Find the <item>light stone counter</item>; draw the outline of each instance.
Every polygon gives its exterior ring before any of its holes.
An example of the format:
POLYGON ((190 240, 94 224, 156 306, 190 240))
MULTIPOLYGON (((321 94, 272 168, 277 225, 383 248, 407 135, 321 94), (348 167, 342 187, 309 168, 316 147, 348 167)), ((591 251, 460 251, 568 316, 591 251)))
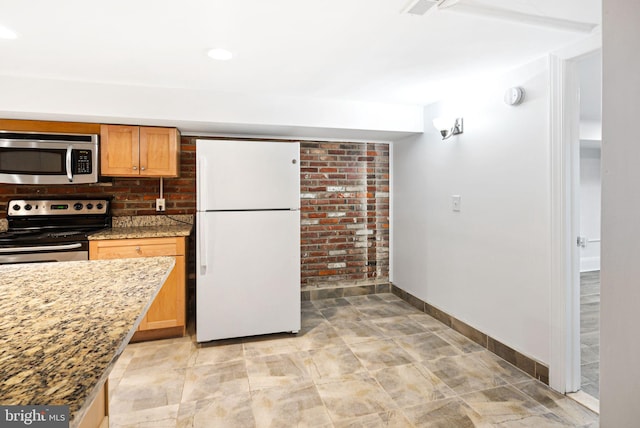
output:
POLYGON ((89 236, 89 240, 132 239, 157 238, 166 237, 185 237, 190 235, 193 225, 193 215, 181 215, 169 216, 160 215, 156 216, 137 216, 113 217, 113 227, 96 233, 89 236))
POLYGON ((77 425, 91 402, 106 380, 113 365, 123 350, 175 264, 174 257, 153 257, 146 258, 10 265, 0 265, 0 405, 70 405, 71 427, 77 425))
POLYGON ((89 236, 88 240, 101 240, 124 239, 135 239, 152 238, 190 236, 192 225, 180 225, 178 226, 147 226, 125 227, 116 227, 95 233, 89 236))

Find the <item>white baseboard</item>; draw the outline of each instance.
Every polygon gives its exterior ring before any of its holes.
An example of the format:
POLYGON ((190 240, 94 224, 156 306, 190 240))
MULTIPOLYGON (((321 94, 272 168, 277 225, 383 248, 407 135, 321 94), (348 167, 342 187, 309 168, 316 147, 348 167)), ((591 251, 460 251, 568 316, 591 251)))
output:
POLYGON ((587 272, 596 271, 600 270, 600 257, 588 257, 584 258, 580 258, 580 272, 587 272))

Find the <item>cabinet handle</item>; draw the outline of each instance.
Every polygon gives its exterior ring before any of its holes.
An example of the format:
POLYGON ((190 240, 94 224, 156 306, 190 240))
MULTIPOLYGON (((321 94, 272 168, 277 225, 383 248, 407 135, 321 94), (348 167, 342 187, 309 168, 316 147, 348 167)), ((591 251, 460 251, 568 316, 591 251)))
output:
POLYGON ((133 170, 137 170, 137 166, 133 166, 133 170))
POLYGON ((139 253, 141 252, 141 249, 138 245, 136 248, 135 246, 135 251, 139 253))
POLYGON ((141 170, 144 171, 145 169, 144 165, 142 168, 141 166, 141 170))

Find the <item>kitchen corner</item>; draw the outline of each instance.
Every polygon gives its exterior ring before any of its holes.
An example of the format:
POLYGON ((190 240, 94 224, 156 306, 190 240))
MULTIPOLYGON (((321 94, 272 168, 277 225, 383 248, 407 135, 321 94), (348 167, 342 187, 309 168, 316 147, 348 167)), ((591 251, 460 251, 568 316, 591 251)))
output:
MULTIPOLYGON (((0 395, 5 403, 25 405, 46 401, 50 405, 69 405, 72 427, 82 426, 82 420, 90 405, 100 396, 109 373, 175 265, 175 259, 171 257, 152 257, 148 258, 16 265, 0 265, 0 342, 4 353, 0 362, 4 380, 0 385, 0 395)), ((108 407, 105 403, 104 410, 108 415, 108 407)))
MULTIPOLYGON (((101 125, 93 124, 40 124, 43 128, 34 129, 20 121, 9 121, 7 129, 19 128, 2 136, 23 140, 12 143, 19 147, 10 153, 22 153, 25 138, 46 141, 31 153, 53 153, 55 174, 39 174, 44 167, 39 161, 5 161, 2 165, 38 165, 36 170, 3 175, 0 227, 3 237, 0 265, 0 343, 3 354, 0 358, 0 405, 26 405, 69 406, 69 425, 74 428, 108 427, 108 376, 126 345, 132 341, 182 336, 186 327, 186 272, 189 249, 187 244, 195 219, 181 203, 193 187, 187 171, 180 180, 180 138, 177 129, 120 127, 115 130, 140 133, 139 149, 144 152, 146 142, 155 146, 152 154, 131 167, 135 174, 116 171, 117 178, 107 178, 107 170, 98 164, 97 135, 101 125), (141 178, 174 177, 165 189, 169 195, 182 193, 157 215, 155 207, 141 206, 151 193, 158 193, 156 181, 141 178), (173 156, 167 171, 160 163, 157 144, 162 144, 173 156), (91 147, 76 147, 77 139, 92 138, 91 147), (70 141, 60 149, 52 143, 64 137, 70 141)), ((114 132, 109 132, 113 145, 124 143, 114 132)), ((107 138, 100 147, 106 149, 107 138)), ((181 159, 189 160, 187 152, 181 159)))
MULTIPOLYGON (((283 158, 294 174, 283 179, 293 190, 293 202, 286 216, 296 217, 295 233, 275 235, 268 239, 268 246, 252 245, 250 257, 245 247, 239 251, 248 259, 238 269, 257 273, 264 277, 265 269, 256 268, 256 261, 264 262, 266 254, 282 254, 275 246, 285 242, 295 248, 295 254, 284 259, 296 269, 294 280, 272 282, 286 288, 288 297, 294 304, 285 304, 280 295, 271 291, 251 296, 257 303, 256 309, 248 311, 245 304, 233 315, 250 324, 267 325, 257 316, 259 312, 281 314, 283 306, 295 309, 295 320, 301 320, 300 292, 332 290, 336 287, 356 287, 361 293, 363 283, 388 282, 388 172, 389 146, 381 143, 349 143, 287 140, 280 143, 288 148, 295 147, 295 153, 283 158)), ((179 176, 160 180, 135 176, 114 176, 102 182, 76 185, 10 184, 3 186, 7 196, 0 198, 0 217, 14 205, 11 200, 67 199, 72 210, 76 199, 108 200, 111 209, 110 226, 101 230, 92 229, 85 238, 88 249, 85 256, 91 260, 128 258, 130 262, 157 256, 172 256, 176 262, 165 283, 126 338, 128 342, 183 336, 188 321, 192 326, 196 315, 195 307, 199 268, 195 231, 198 212, 197 184, 200 155, 196 153, 198 144, 208 148, 222 146, 227 139, 187 136, 180 139, 179 176), (164 194, 167 199, 162 211, 154 202, 164 194)), ((246 180, 252 195, 264 196, 265 192, 256 192, 257 184, 268 183, 281 168, 265 172, 263 167, 271 165, 260 156, 255 163, 261 174, 253 174, 254 180, 246 180)), ((131 399, 126 395, 137 389, 118 395, 123 386, 117 379, 106 385, 114 394, 106 407, 112 409, 114 418, 125 410, 120 404, 131 399)), ((203 240, 227 253, 238 253, 233 245, 241 247, 234 229, 226 228, 228 239, 203 240)), ((247 222, 254 229, 239 228, 242 233, 252 239, 259 234, 273 233, 275 229, 262 227, 256 222, 247 222)), ((300 325, 288 324, 276 331, 299 331, 300 325)), ((87 401, 99 402, 99 391, 93 390, 87 401)), ((229 188, 229 177, 222 176, 219 188, 229 188)), ((280 275, 279 261, 266 265, 280 275)), ((49 403, 46 394, 41 393, 36 403, 49 403)), ((190 342, 196 337, 193 331, 191 337, 168 340, 190 342)), ((133 349, 155 345, 148 343, 132 345, 133 349)), ((275 142, 261 142, 260 148, 271 147, 275 142)), ((228 298, 212 298, 207 301, 229 302, 228 298)), ((236 171, 246 171, 246 158, 236 171)), ((127 360, 127 352, 118 360, 123 365, 127 360)), ((281 189, 283 185, 276 183, 269 188, 281 189)), ((234 147, 244 146, 243 141, 236 141, 234 147)), ((208 228, 198 225, 197 230, 204 232, 208 228)), ((151 392, 155 387, 141 384, 151 392)), ((92 320, 87 316, 86 325, 91 326, 92 320)), ((171 349, 171 353, 179 354, 179 349, 171 349)), ((214 184, 206 179, 207 188, 214 184)), ((224 324, 232 324, 227 317, 224 324)))

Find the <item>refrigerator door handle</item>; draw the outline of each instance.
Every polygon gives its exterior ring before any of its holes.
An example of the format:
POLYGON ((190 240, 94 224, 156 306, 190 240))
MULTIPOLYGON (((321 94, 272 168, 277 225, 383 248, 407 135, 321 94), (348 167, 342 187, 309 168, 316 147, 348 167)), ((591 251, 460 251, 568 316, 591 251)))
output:
POLYGON ((207 169, 207 163, 206 158, 202 157, 203 158, 197 158, 197 172, 196 170, 197 178, 197 185, 199 189, 197 193, 198 195, 198 199, 197 203, 199 206, 199 211, 206 211, 207 209, 206 192, 204 188, 205 178, 205 172, 207 169))
POLYGON ((207 234, 206 221, 201 221, 199 225, 198 236, 199 247, 200 257, 200 266, 201 274, 205 274, 206 272, 208 256, 208 249, 207 238, 206 240, 207 234))

